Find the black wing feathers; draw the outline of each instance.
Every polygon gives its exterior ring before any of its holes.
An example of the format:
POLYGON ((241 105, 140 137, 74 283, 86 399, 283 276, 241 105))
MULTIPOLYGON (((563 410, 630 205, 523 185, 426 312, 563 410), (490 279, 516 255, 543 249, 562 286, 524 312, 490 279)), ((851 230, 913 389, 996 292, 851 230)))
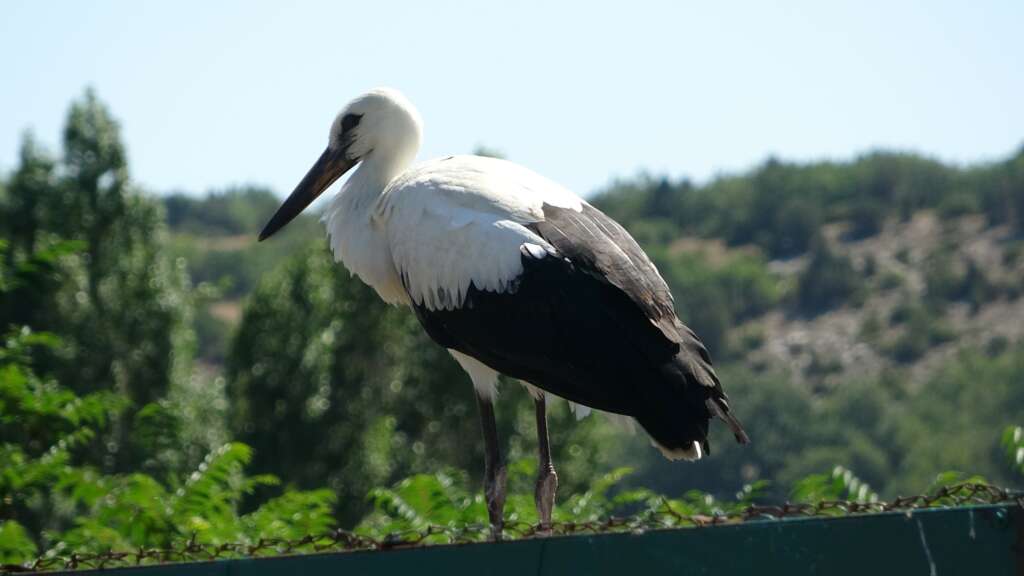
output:
MULTIPOLYGON (((644 312, 653 323, 658 324, 664 319, 674 317, 672 294, 647 256, 631 237, 619 224, 588 204, 584 204, 583 212, 544 205, 545 220, 531 226, 538 234, 553 245, 559 252, 584 270, 624 291, 644 312)), ((673 340, 671 329, 666 331, 666 336, 673 340)))
POLYGON ((671 292, 645 253, 621 226, 585 202, 581 211, 544 205, 544 221, 529 225, 536 234, 554 247, 554 251, 526 245, 520 249, 524 269, 514 293, 483 292, 471 285, 464 303, 459 309, 434 311, 418 305, 415 313, 431 337, 441 345, 471 355, 500 372, 524 380, 561 397, 597 409, 633 416, 664 448, 689 450, 695 440, 707 451, 707 420, 714 415, 728 422, 739 442, 747 441, 741 426, 729 412, 729 406, 703 343, 675 315, 671 292))

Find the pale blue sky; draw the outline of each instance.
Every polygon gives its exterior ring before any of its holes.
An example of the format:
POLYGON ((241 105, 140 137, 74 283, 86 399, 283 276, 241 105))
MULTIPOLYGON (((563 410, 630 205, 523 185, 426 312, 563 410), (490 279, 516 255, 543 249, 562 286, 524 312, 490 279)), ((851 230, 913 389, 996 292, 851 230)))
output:
POLYGON ((348 99, 371 87, 388 84, 405 92, 419 108, 427 126, 420 159, 467 151, 483 143, 583 194, 641 170, 704 180, 717 173, 744 170, 772 154, 791 160, 847 158, 875 147, 910 149, 959 163, 999 159, 1024 144, 1024 2, 642 2, 281 2, 3 1, 0 8, 0 172, 13 168, 21 132, 28 127, 55 150, 68 103, 91 84, 123 124, 134 178, 148 189, 201 191, 241 183, 266 183, 282 194, 290 190, 323 148, 332 116, 348 99))

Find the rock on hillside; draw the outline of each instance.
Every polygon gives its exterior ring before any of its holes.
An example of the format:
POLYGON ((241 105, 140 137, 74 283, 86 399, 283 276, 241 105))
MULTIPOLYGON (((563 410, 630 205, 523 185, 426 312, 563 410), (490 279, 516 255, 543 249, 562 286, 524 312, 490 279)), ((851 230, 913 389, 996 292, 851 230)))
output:
MULTIPOLYGON (((848 257, 865 282, 864 297, 814 316, 796 315, 790 306, 781 306, 734 329, 734 335, 757 333, 756 344, 743 353, 743 361, 758 369, 783 368, 812 385, 827 387, 844 381, 875 377, 887 370, 900 369, 916 382, 961 347, 999 348, 1024 336, 1024 288, 1024 242, 1007 227, 988 227, 980 215, 943 221, 930 212, 919 212, 906 222, 889 222, 878 235, 853 241, 846 237, 847 225, 831 224, 823 230, 831 250, 848 257)), ((794 259, 770 262, 770 268, 784 280, 794 281, 808 269, 808 254, 794 259)))

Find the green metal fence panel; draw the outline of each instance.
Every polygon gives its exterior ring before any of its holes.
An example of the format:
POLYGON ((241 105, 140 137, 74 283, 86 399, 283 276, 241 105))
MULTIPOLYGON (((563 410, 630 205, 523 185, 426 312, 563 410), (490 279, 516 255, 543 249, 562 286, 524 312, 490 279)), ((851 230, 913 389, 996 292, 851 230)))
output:
POLYGON ((935 576, 958 575, 1024 576, 1024 511, 1015 506, 992 505, 831 518, 795 518, 749 522, 741 524, 630 533, 582 535, 479 544, 445 545, 391 550, 317 554, 72 572, 77 575, 150 576, 205 576, 334 575, 442 574, 493 575, 598 575, 637 576, 641 574, 733 575, 810 574, 876 576, 890 574, 935 576))

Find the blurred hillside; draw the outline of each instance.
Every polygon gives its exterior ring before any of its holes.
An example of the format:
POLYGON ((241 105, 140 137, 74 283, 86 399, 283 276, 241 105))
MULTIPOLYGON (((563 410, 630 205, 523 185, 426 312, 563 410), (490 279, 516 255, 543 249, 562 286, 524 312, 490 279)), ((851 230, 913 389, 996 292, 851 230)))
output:
MULTIPOLYGON (((8 340, 0 356, 0 394, 23 391, 39 410, 34 421, 0 412, 0 453, 28 479, 0 487, 0 519, 12 518, 34 535, 59 534, 102 506, 103 490, 158 477, 173 494, 183 477, 209 470, 220 454, 236 454, 220 478, 235 487, 225 511, 250 510, 270 495, 318 505, 347 527, 370 510, 367 493, 417 472, 453 471, 471 485, 479 485, 482 453, 470 383, 446 353, 427 339, 409 311, 389 307, 331 259, 316 213, 305 214, 269 242, 255 243, 256 234, 278 205, 278 194, 256 186, 207 193, 151 194, 133 184, 117 121, 95 95, 88 93, 70 108, 61 151, 53 154, 25 136, 19 166, 0 180, 0 323, 8 340), (42 401, 47 391, 85 414, 42 401), (245 463, 255 475, 246 485, 237 475, 245 463)), ((718 425, 712 433, 713 455, 697 464, 667 463, 641 434, 629 435, 598 416, 576 422, 562 402, 551 409, 552 446, 563 494, 580 493, 599 475, 623 464, 637 468, 629 481, 674 496, 694 488, 726 496, 757 480, 769 482, 765 497, 782 500, 798 479, 843 465, 883 495, 920 490, 945 470, 981 475, 999 484, 1013 481, 998 443, 1003 428, 1024 421, 1024 149, 996 163, 954 167, 915 154, 875 152, 848 161, 794 164, 772 159, 744 174, 722 176, 704 185, 646 177, 616 182, 590 199, 629 229, 647 249, 673 290, 679 315, 704 339, 754 444, 740 449, 718 425)), ((508 385, 498 406, 499 430, 517 478, 529 478, 535 447, 532 405, 519 386, 508 385)), ((529 502, 529 483, 512 488, 529 502)))
POLYGON ((186 260, 194 283, 207 286, 212 296, 196 313, 196 329, 199 340, 198 356, 208 369, 218 373, 222 367, 231 330, 240 322, 243 299, 251 293, 261 278, 323 233, 315 215, 303 214, 281 233, 281 239, 257 246, 256 235, 281 201, 273 192, 261 187, 247 187, 209 193, 204 197, 175 192, 161 198, 167 217, 170 253, 186 260))

